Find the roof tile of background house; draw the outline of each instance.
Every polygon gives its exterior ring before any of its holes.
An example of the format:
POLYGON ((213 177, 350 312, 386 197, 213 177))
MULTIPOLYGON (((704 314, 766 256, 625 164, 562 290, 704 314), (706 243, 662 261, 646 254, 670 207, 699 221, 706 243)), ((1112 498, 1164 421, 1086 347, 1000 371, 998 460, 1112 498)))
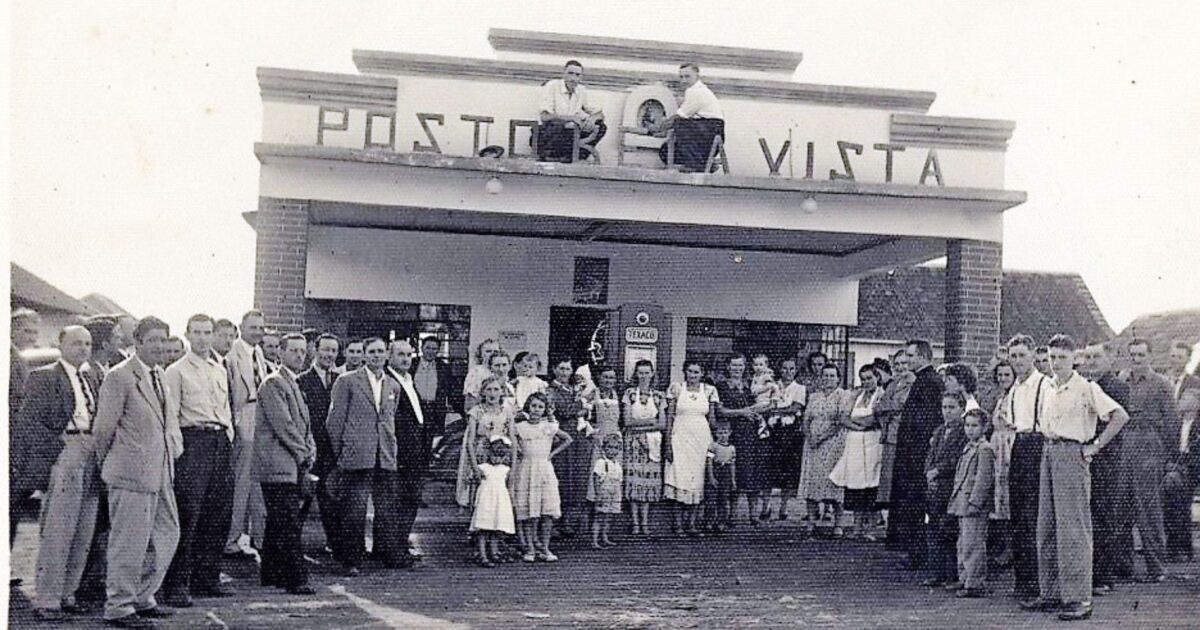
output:
MULTIPOLYGON (((1045 343, 1053 334, 1065 332, 1082 341, 1109 340, 1114 334, 1096 305, 1089 289, 1078 274, 1005 271, 1003 275, 1001 314, 1001 338, 1006 339, 1018 333, 1030 334, 1038 343, 1045 343)), ((859 286, 859 325, 851 329, 850 336, 857 339, 899 340, 920 337, 939 344, 944 342, 944 314, 945 268, 917 267, 895 270, 864 278, 859 286)))
POLYGON ((10 297, 14 308, 22 306, 32 308, 39 311, 51 310, 87 316, 97 312, 89 306, 65 293, 34 274, 12 262, 11 267, 11 282, 10 297))

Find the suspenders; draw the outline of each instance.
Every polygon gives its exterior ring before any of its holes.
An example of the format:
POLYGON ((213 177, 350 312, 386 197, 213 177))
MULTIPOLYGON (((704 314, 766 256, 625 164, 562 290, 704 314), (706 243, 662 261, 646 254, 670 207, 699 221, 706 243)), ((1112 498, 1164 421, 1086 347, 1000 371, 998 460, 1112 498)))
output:
MULTIPOLYGON (((1033 432, 1040 432, 1040 403, 1044 382, 1046 378, 1044 374, 1039 376, 1039 380, 1036 387, 1034 413, 1034 419, 1033 432)), ((1016 391, 1015 386, 1010 397, 1010 414, 1012 424, 1015 426, 1015 397, 1016 391)))

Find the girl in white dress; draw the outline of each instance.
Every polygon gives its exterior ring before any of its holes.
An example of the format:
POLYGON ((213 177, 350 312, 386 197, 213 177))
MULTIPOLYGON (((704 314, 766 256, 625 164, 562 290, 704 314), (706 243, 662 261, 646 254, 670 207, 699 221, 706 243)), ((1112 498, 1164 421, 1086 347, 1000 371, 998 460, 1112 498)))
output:
POLYGON ((524 562, 533 562, 538 559, 548 562, 558 561, 549 548, 553 519, 561 517, 561 504, 557 479, 551 459, 572 442, 571 436, 560 429, 558 423, 548 415, 549 406, 545 394, 533 393, 527 398, 525 408, 518 416, 515 429, 520 455, 513 482, 513 492, 516 515, 523 533, 521 539, 525 546, 524 562))
POLYGON ((490 438, 486 462, 477 466, 481 480, 476 494, 471 529, 476 532, 480 565, 493 568, 496 562, 501 562, 500 542, 503 536, 515 534, 514 513, 507 482, 510 469, 511 449, 511 439, 501 435, 495 435, 490 438))
POLYGON ((664 498, 678 502, 672 529, 674 533, 698 536, 698 508, 703 499, 707 453, 712 440, 711 428, 719 398, 714 388, 701 382, 703 367, 698 363, 690 362, 685 367, 685 383, 674 383, 667 394, 670 401, 667 418, 666 443, 662 458, 666 462, 664 474, 664 498))

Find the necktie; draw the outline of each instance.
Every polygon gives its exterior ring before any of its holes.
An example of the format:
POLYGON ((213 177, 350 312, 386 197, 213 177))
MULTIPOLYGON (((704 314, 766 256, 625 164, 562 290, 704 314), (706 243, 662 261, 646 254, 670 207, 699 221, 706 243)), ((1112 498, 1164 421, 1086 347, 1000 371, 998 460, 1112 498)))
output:
POLYGON ((262 377, 259 360, 257 353, 252 353, 252 365, 254 384, 256 390, 262 385, 262 377))
POLYGON ((82 391, 85 398, 89 416, 90 418, 95 416, 96 410, 96 401, 90 386, 88 378, 81 372, 76 375, 80 382, 82 391))
POLYGON ((164 418, 165 420, 167 414, 166 409, 165 393, 162 387, 161 380, 157 370, 152 368, 151 371, 152 383, 164 418))

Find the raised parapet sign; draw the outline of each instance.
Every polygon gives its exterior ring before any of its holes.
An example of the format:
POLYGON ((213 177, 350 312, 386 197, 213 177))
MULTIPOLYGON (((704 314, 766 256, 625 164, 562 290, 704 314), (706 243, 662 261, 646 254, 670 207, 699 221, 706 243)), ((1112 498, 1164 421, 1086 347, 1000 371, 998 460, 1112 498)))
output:
POLYGON ((656 130, 656 122, 674 115, 683 94, 678 75, 680 62, 700 59, 702 79, 719 101, 725 128, 719 143, 699 149, 711 176, 769 177, 834 182, 849 189, 859 184, 1004 189, 1004 155, 1014 127, 1009 121, 931 116, 925 114, 936 96, 932 92, 800 83, 788 79, 800 55, 765 51, 695 47, 695 59, 688 59, 688 45, 663 43, 661 59, 653 59, 654 45, 610 38, 595 42, 584 36, 554 36, 506 31, 492 34, 503 49, 501 59, 471 59, 410 53, 355 50, 353 59, 362 75, 302 72, 264 68, 258 73, 264 102, 263 142, 466 157, 504 153, 505 159, 536 160, 540 95, 545 82, 562 75, 564 60, 579 57, 585 66, 582 78, 590 102, 601 107, 609 132, 597 143, 594 157, 576 145, 572 161, 612 168, 670 169, 658 152, 669 136, 656 130), (582 52, 573 58, 562 50, 577 43, 582 52), (538 45, 554 48, 535 55, 538 45))

